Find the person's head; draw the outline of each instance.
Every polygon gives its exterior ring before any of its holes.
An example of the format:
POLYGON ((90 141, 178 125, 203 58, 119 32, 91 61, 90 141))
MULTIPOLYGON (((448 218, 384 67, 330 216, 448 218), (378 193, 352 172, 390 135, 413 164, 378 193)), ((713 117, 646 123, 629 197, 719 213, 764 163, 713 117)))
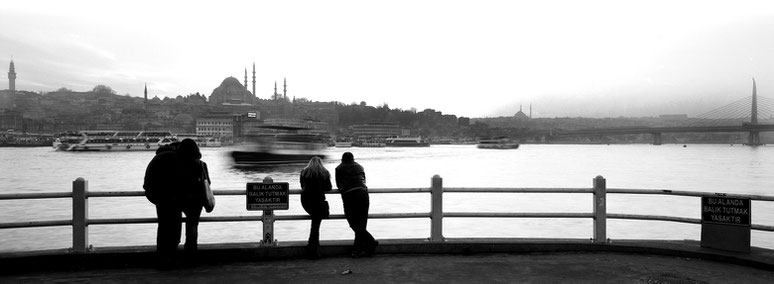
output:
POLYGON ((169 144, 160 146, 160 147, 157 149, 156 154, 164 153, 162 152, 176 151, 177 147, 180 143, 181 142, 174 142, 169 144))
POLYGON ((185 138, 187 139, 182 140, 178 146, 176 151, 180 157, 197 160, 201 158, 201 154, 199 148, 194 140, 189 138, 185 138))
POLYGON ((307 166, 302 170, 301 175, 305 177, 322 176, 328 171, 324 167, 322 159, 318 156, 313 156, 310 160, 307 166))
POLYGON ((354 157, 352 153, 350 152, 346 152, 344 153, 343 153, 341 161, 344 163, 350 163, 354 162, 354 157))

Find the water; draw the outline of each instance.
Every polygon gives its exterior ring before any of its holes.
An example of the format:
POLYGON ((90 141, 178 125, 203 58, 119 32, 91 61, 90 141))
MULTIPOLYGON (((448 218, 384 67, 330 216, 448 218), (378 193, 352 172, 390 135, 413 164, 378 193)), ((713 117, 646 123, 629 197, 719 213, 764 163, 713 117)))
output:
MULTIPOLYGON (((441 175, 444 187, 514 187, 591 188, 594 176, 603 175, 609 188, 664 189, 766 195, 774 195, 774 147, 749 147, 738 145, 661 145, 523 145, 517 150, 483 150, 471 145, 435 145, 427 148, 328 148, 326 166, 332 173, 343 151, 351 151, 366 170, 367 183, 370 188, 406 188, 429 187, 433 174, 441 175)), ((89 181, 89 191, 141 191, 145 167, 153 156, 152 152, 71 153, 54 151, 49 148, 0 148, 0 193, 62 192, 71 190, 73 180, 81 176, 89 181)), ((588 219, 494 219, 444 218, 444 237, 592 238, 592 221, 588 219)), ((444 212, 570 212, 587 213, 592 211, 591 194, 475 194, 447 193, 444 197, 444 212)), ((275 182, 289 182, 292 189, 299 189, 298 174, 303 165, 247 170, 234 169, 228 156, 229 147, 203 149, 203 159, 208 163, 214 189, 244 189, 246 182, 261 182, 265 176, 271 176, 275 182)), ((608 213, 643 214, 700 218, 699 198, 631 195, 609 195, 608 213)), ((608 220, 608 237, 612 239, 700 239, 700 226, 665 222, 608 220)), ((12 251, 71 247, 71 227, 0 229, 0 251, 12 251)), ((71 219, 71 199, 0 201, 0 218, 5 222, 71 219)), ((155 224, 90 226, 89 242, 96 247, 132 245, 151 245, 155 243, 155 224)), ((89 198, 89 218, 155 218, 155 208, 143 197, 89 198)), ((257 222, 229 222, 225 223, 201 223, 200 228, 200 243, 255 242, 261 239, 261 224, 257 222)), ((368 228, 376 238, 426 238, 430 236, 430 219, 371 219, 368 228)), ((423 193, 407 194, 371 194, 371 213, 430 212, 430 195, 423 193)), ((261 211, 246 211, 244 196, 218 196, 215 212, 203 216, 259 216, 261 211)), ((280 221, 275 224, 275 234, 278 241, 306 240, 309 222, 280 221)), ((353 239, 345 220, 325 220, 322 229, 322 240, 353 239)), ((774 202, 753 202, 752 219, 754 224, 774 225, 774 202)), ((774 248, 773 234, 752 232, 752 245, 774 248)), ((290 200, 290 209, 275 214, 305 214, 295 194, 290 200)), ((328 195, 332 214, 344 214, 339 195, 328 195)))

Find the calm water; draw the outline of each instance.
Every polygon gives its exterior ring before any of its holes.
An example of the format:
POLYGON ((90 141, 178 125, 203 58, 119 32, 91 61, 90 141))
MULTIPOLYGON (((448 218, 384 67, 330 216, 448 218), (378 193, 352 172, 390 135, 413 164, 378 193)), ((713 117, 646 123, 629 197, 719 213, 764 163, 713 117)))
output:
MULTIPOLYGON (((429 187, 433 174, 441 175, 445 187, 539 187, 588 188, 597 174, 606 177, 608 188, 666 189, 768 195, 774 195, 774 147, 749 147, 737 145, 661 145, 524 145, 518 150, 483 150, 471 145, 435 145, 428 148, 328 148, 326 166, 332 173, 343 151, 351 151, 366 170, 367 184, 372 188, 404 188, 429 187)), ((81 176, 89 181, 89 191, 141 191, 145 167, 153 156, 152 152, 80 153, 56 152, 48 148, 0 148, 0 193, 59 192, 70 191, 73 180, 81 176)), ((445 218, 444 237, 519 237, 592 238, 592 221, 584 219, 491 219, 445 218)), ((444 198, 444 211, 449 212, 591 212, 591 196, 587 194, 447 194, 444 198)), ((303 166, 288 166, 247 171, 232 168, 227 154, 230 148, 202 148, 212 177, 214 189, 244 189, 246 182, 260 182, 269 175, 277 182, 289 182, 292 188, 299 188, 298 173, 303 166)), ((608 213, 646 214, 700 218, 699 198, 681 197, 609 195, 608 213)), ((701 226, 661 222, 608 220, 608 237, 612 239, 699 239, 701 226)), ((71 227, 0 229, 0 251, 58 248, 71 247, 71 227)), ((6 222, 41 220, 62 220, 71 218, 70 199, 1 201, 0 219, 6 222)), ((90 243, 95 246, 146 245, 155 244, 155 224, 116 226, 90 225, 90 243)), ((89 218, 112 218, 155 217, 155 208, 143 197, 131 198, 93 198, 89 200, 89 218)), ((200 224, 200 243, 259 241, 262 225, 258 222, 227 222, 200 224)), ((427 238, 430 234, 430 219, 369 220, 369 229, 376 238, 427 238)), ((430 194, 371 194, 371 213, 426 212, 430 210, 430 194)), ((244 196, 218 196, 215 212, 204 216, 260 215, 260 211, 246 211, 244 196)), ((306 240, 308 234, 308 221, 298 222, 285 221, 274 224, 278 241, 306 240)), ((322 229, 322 239, 353 239, 345 220, 325 220, 322 229)), ((753 202, 752 223, 774 225, 774 203, 753 202)), ((752 245, 774 248, 774 234, 753 232, 752 245)), ((305 214, 295 194, 287 211, 275 211, 276 214, 305 214)), ((340 196, 328 195, 332 214, 343 214, 340 196)))

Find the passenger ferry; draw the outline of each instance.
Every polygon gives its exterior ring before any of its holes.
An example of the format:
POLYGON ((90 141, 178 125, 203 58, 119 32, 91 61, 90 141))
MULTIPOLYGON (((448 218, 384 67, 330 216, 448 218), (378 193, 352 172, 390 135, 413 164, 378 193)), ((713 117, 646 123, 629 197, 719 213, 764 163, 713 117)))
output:
POLYGON ((189 138, 195 141, 199 147, 221 147, 223 143, 219 137, 199 135, 195 134, 176 134, 177 139, 181 141, 187 138, 189 138))
POLYGON ((388 147, 429 147, 430 143, 420 137, 394 137, 386 139, 385 144, 388 147))
POLYGON ((53 143, 53 149, 60 151, 154 151, 163 146, 178 141, 177 137, 168 131, 80 131, 78 132, 67 132, 60 135, 53 143))
POLYGON ((478 142, 477 148, 484 149, 518 149, 519 145, 518 143, 514 142, 507 138, 499 137, 500 138, 488 139, 483 139, 478 142))

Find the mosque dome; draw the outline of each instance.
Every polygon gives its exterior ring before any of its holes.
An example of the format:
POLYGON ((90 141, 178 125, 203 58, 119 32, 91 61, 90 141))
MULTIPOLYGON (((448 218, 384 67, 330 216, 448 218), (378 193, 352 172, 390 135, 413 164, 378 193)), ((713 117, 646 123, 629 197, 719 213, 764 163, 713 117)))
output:
POLYGON ((214 89, 209 99, 211 103, 216 104, 230 103, 231 104, 253 104, 255 100, 255 95, 248 91, 246 87, 240 83, 238 79, 234 77, 226 77, 218 87, 214 89))

